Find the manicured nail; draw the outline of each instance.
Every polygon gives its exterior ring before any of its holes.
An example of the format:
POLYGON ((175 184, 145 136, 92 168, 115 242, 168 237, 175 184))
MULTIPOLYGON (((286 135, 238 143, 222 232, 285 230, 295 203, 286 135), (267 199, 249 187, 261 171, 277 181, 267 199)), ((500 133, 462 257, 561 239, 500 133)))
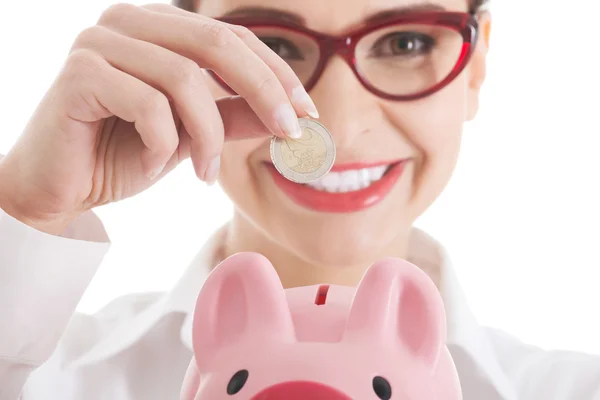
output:
POLYGON ((209 185, 213 185, 216 181, 218 177, 220 168, 220 156, 216 156, 216 157, 212 159, 207 168, 205 174, 205 182, 209 185))
POLYGON ((296 113, 290 104, 282 104, 276 109, 275 113, 275 117, 280 127, 289 137, 296 139, 302 137, 302 132, 298 120, 296 113))
POLYGON ((161 174, 164 169, 166 165, 161 165, 163 166, 160 166, 151 171, 148 175, 149 179, 152 180, 156 179, 157 176, 161 174))
POLYGON ((319 118, 319 114, 315 105, 313 101, 303 86, 299 86, 292 90, 292 100, 295 104, 303 109, 312 117, 316 119, 319 118))

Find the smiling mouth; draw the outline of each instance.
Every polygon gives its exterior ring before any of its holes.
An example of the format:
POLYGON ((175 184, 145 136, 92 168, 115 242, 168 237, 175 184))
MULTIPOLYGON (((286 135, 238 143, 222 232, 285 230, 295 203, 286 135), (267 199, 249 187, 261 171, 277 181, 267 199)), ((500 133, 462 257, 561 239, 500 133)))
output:
POLYGON ((385 163, 369 164, 364 163, 340 165, 334 166, 331 171, 319 180, 304 184, 292 182, 280 175, 272 164, 267 164, 275 184, 294 202, 302 207, 321 212, 346 213, 360 211, 374 206, 386 198, 402 175, 405 166, 410 159, 385 163))
POLYGON ((384 176, 392 167, 399 163, 392 163, 385 165, 381 165, 356 169, 347 169, 339 172, 331 171, 323 177, 316 181, 304 184, 318 191, 322 191, 330 193, 342 193, 355 192, 369 187, 375 183, 381 180, 384 176))

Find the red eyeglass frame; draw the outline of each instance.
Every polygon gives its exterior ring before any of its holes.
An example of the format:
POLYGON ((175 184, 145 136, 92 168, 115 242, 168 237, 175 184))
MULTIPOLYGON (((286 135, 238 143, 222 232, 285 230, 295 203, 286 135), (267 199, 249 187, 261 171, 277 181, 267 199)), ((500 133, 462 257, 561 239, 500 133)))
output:
MULTIPOLYGON (((331 58, 336 55, 342 57, 350 67, 361 84, 372 93, 386 100, 399 101, 407 101, 416 100, 430 95, 442 89, 452 82, 464 69, 470 60, 479 36, 479 25, 474 12, 427 11, 427 12, 413 12, 383 20, 376 23, 365 25, 356 30, 340 36, 333 36, 312 30, 302 25, 268 19, 241 17, 218 18, 218 20, 229 24, 242 26, 250 29, 255 28, 275 28, 287 30, 306 36, 318 44, 320 58, 314 72, 304 86, 308 92, 316 85, 331 58), (423 91, 408 95, 391 95, 376 88, 362 75, 356 64, 355 52, 357 44, 363 37, 376 30, 399 24, 416 24, 440 26, 454 30, 461 34, 463 41, 462 51, 458 60, 450 74, 436 85, 423 91)), ((215 72, 208 71, 229 93, 236 94, 215 72)))

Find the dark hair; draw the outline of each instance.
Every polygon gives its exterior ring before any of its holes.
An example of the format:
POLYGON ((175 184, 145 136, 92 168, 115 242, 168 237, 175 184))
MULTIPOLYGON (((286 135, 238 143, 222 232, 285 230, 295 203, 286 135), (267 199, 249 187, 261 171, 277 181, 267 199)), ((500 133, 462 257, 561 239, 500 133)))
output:
MULTIPOLYGON (((195 0, 172 0, 173 5, 188 11, 194 11, 194 6, 195 0)), ((470 0, 471 5, 470 10, 473 11, 477 11, 487 4, 491 0, 470 0)))
POLYGON ((195 1, 193 0, 172 0, 172 4, 182 9, 189 11, 194 11, 194 5, 195 1))
POLYGON ((479 11, 484 6, 488 4, 490 0, 471 0, 471 5, 470 10, 474 11, 475 12, 479 11))

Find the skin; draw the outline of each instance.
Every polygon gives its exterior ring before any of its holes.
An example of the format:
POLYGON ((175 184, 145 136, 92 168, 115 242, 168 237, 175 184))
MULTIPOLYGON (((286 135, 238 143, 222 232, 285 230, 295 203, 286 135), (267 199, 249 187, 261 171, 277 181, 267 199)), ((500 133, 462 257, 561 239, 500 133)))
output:
MULTIPOLYGON (((393 190, 383 202, 365 211, 347 214, 316 213, 296 205, 276 186, 262 162, 269 161, 269 140, 264 138, 226 143, 224 147, 220 184, 235 204, 236 209, 226 247, 226 256, 242 251, 259 251, 274 263, 285 286, 289 287, 327 282, 356 285, 369 265, 386 256, 405 258, 412 224, 435 200, 449 181, 457 160, 464 123, 476 116, 480 89, 485 77, 485 64, 488 45, 484 36, 467 68, 451 85, 433 95, 414 102, 393 102, 378 98, 362 87, 346 64, 337 59, 330 63, 317 85, 310 93, 320 114, 320 120, 331 132, 337 147, 336 163, 369 162, 407 158, 412 159, 393 190)), ((339 34, 361 22, 364 16, 396 6, 410 4, 407 0, 306 1, 301 4, 293 0, 259 1, 264 6, 289 11, 304 17, 311 29, 330 34, 339 34)), ((240 7, 256 5, 256 0, 205 0, 199 3, 199 11, 212 17, 240 7)), ((437 4, 454 11, 468 11, 465 0, 436 0, 437 4)), ((226 94, 218 85, 210 85, 215 97, 226 94)), ((489 23, 489 15, 482 18, 484 29, 489 23)), ((428 271, 436 281, 438 271, 428 271)))
MULTIPOLYGON (((291 69, 256 37, 235 26, 227 26, 210 18, 241 6, 256 5, 279 8, 302 15, 312 29, 332 34, 342 33, 371 13, 392 7, 417 3, 411 0, 307 0, 301 4, 293 0, 202 0, 196 4, 197 14, 164 4, 139 6, 118 4, 109 8, 99 17, 98 22, 78 35, 60 73, 9 153, 0 160, 0 207, 11 216, 43 232, 59 236, 78 216, 99 206, 131 197, 150 187, 189 157, 198 178, 212 184, 219 173, 219 182, 235 204, 235 213, 223 255, 250 250, 264 254, 274 265, 285 287, 325 282, 355 285, 369 265, 385 256, 405 257, 411 226, 443 190, 451 176, 458 156, 463 124, 476 116, 480 88, 484 80, 490 21, 488 13, 480 17, 483 35, 466 70, 444 90, 419 101, 398 103, 378 99, 363 88, 343 62, 334 58, 309 96, 293 97, 301 84, 291 69), (364 162, 411 158, 402 177, 384 201, 364 211, 350 214, 315 213, 296 206, 276 188, 262 163, 269 160, 268 145, 271 136, 292 135, 297 118, 312 114, 315 104, 322 122, 332 132, 337 148, 337 163, 364 162), (215 82, 207 78, 201 68, 212 68, 242 96, 229 98, 215 82), (286 106, 293 115, 286 121, 281 118, 286 106), (231 67, 242 64, 244 69, 231 67)), ((466 0, 434 0, 449 10, 467 11, 466 0)))

